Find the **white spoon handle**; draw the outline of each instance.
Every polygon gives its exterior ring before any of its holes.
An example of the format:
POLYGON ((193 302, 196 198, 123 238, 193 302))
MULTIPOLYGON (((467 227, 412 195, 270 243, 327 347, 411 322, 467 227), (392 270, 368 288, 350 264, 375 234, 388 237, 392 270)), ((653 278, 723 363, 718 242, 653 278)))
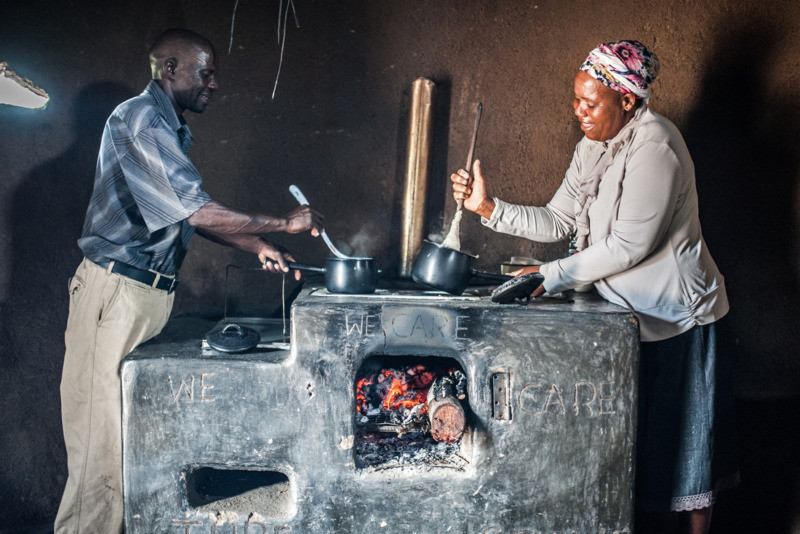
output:
MULTIPOLYGON (((333 244, 330 239, 327 235, 325 231, 321 231, 321 235, 324 241, 330 250, 338 257, 344 259, 352 259, 352 258, 340 252, 333 244)), ((298 187, 294 185, 290 185, 289 189, 300 205, 310 205, 304 194, 300 191, 298 187)))

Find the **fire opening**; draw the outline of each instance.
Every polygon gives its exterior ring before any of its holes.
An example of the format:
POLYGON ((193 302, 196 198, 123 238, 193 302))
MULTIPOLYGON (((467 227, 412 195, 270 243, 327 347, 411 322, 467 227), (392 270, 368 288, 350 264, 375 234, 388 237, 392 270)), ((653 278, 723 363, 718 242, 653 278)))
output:
POLYGON ((355 413, 356 440, 355 445, 356 463, 359 467, 377 470, 396 468, 445 468, 462 470, 469 464, 465 435, 469 434, 469 407, 467 399, 467 379, 462 367, 457 361, 451 358, 429 356, 375 356, 365 360, 356 378, 355 387, 356 400, 355 413))

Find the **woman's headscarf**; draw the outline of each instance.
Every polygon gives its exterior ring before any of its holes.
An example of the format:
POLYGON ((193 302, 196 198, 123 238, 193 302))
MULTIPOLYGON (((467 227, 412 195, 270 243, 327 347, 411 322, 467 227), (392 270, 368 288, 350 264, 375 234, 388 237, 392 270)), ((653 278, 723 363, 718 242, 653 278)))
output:
POLYGON ((655 79, 659 72, 659 59, 640 42, 632 40, 622 40, 599 45, 592 50, 580 69, 610 88, 621 93, 632 93, 637 97, 647 101, 650 96, 649 86, 655 79))
MULTIPOLYGON (((659 62, 656 56, 638 41, 624 40, 599 45, 592 51, 580 69, 610 88, 624 94, 631 93, 647 102, 650 96, 649 86, 659 74, 659 62)), ((590 229, 589 208, 596 199, 601 179, 619 152, 626 149, 646 106, 641 106, 631 119, 613 139, 594 147, 597 157, 596 164, 589 166, 580 179, 579 192, 576 196, 574 206, 576 217, 576 247, 579 251, 589 246, 590 229)), ((618 186, 616 203, 618 204, 622 188, 618 186)))

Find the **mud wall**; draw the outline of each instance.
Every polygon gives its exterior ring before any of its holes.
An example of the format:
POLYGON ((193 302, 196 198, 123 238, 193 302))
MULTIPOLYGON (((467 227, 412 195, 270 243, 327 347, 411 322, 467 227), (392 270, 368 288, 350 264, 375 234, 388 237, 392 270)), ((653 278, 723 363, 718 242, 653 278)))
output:
MULTIPOLYGON (((35 0, 3 4, 0 60, 49 91, 53 100, 43 112, 0 107, 0 370, 0 404, 4 409, 0 440, 0 531, 49 521, 55 513, 66 475, 58 394, 67 308, 66 282, 81 258, 76 243, 90 192, 102 124, 115 104, 142 91, 149 78, 146 46, 162 28, 187 26, 211 38, 218 48, 220 89, 206 114, 186 116, 197 140, 191 154, 212 197, 242 209, 282 213, 296 205, 287 188, 294 182, 326 217, 327 231, 346 251, 373 256, 387 273, 397 266, 410 83, 420 75, 435 80, 437 90, 427 225, 429 234, 442 235, 454 213, 447 176, 465 163, 476 103, 484 103, 477 150, 494 196, 522 203, 544 204, 557 188, 581 134, 571 114, 572 77, 589 50, 602 41, 633 37, 649 45, 662 60, 662 74, 653 86, 652 108, 672 119, 683 131, 696 162, 704 234, 727 280, 733 308, 743 447, 743 486, 715 516, 716 523, 752 531, 799 531, 797 441, 785 428, 800 403, 800 339, 796 334, 800 273, 798 162, 800 103, 796 59, 800 53, 800 6, 789 0, 771 2, 721 0, 711 3, 675 0, 648 5, 628 0, 618 2, 474 1, 352 2, 297 1, 286 26, 283 47, 278 39, 278 3, 186 1, 119 3, 84 1, 55 3, 35 0), (773 528, 755 528, 744 519, 744 502, 767 510, 773 528)), ((227 266, 258 267, 255 258, 197 239, 184 265, 174 314, 222 315, 231 285, 227 266)), ((477 268, 496 271, 512 255, 551 260, 566 252, 565 243, 544 245, 490 233, 469 213, 462 224, 463 249, 479 256, 477 268)), ((322 264, 328 252, 320 240, 304 235, 274 237, 304 262, 322 264)), ((261 275, 255 299, 267 314, 281 313, 281 276, 261 275)))

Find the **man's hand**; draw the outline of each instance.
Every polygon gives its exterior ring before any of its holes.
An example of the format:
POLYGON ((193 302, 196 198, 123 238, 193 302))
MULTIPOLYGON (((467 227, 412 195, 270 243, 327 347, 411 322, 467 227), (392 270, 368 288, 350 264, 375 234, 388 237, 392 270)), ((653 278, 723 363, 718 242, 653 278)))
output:
MULTIPOLYGON (((290 271, 288 263, 296 261, 293 256, 282 247, 278 245, 259 239, 259 249, 257 253, 263 269, 275 273, 286 273, 290 271)), ((299 281, 301 273, 297 269, 294 273, 294 278, 299 281)))
MULTIPOLYGON (((264 240, 259 236, 251 234, 216 234, 198 227, 198 235, 217 243, 257 254, 264 270, 276 273, 287 273, 290 269, 287 263, 296 261, 292 255, 281 246, 264 240)), ((300 272, 296 270, 294 276, 296 280, 300 280, 300 272)))
POLYGON ((455 200, 463 200, 463 207, 468 210, 476 213, 487 219, 491 218, 495 205, 494 201, 488 197, 484 178, 482 174, 479 159, 473 163, 473 172, 471 177, 467 170, 462 169, 451 175, 452 186, 454 191, 453 196, 455 200))
POLYGON ((276 232, 298 233, 308 230, 316 237, 323 228, 323 218, 320 213, 306 206, 301 206, 293 210, 283 217, 272 216, 265 214, 244 212, 230 208, 222 203, 217 201, 211 200, 187 218, 187 222, 194 227, 216 234, 249 234, 258 235, 276 232))
POLYGON ((291 211, 284 216, 287 222, 286 227, 286 232, 292 234, 310 230, 313 236, 318 236, 323 229, 323 218, 320 213, 312 209, 307 205, 301 205, 291 211))

